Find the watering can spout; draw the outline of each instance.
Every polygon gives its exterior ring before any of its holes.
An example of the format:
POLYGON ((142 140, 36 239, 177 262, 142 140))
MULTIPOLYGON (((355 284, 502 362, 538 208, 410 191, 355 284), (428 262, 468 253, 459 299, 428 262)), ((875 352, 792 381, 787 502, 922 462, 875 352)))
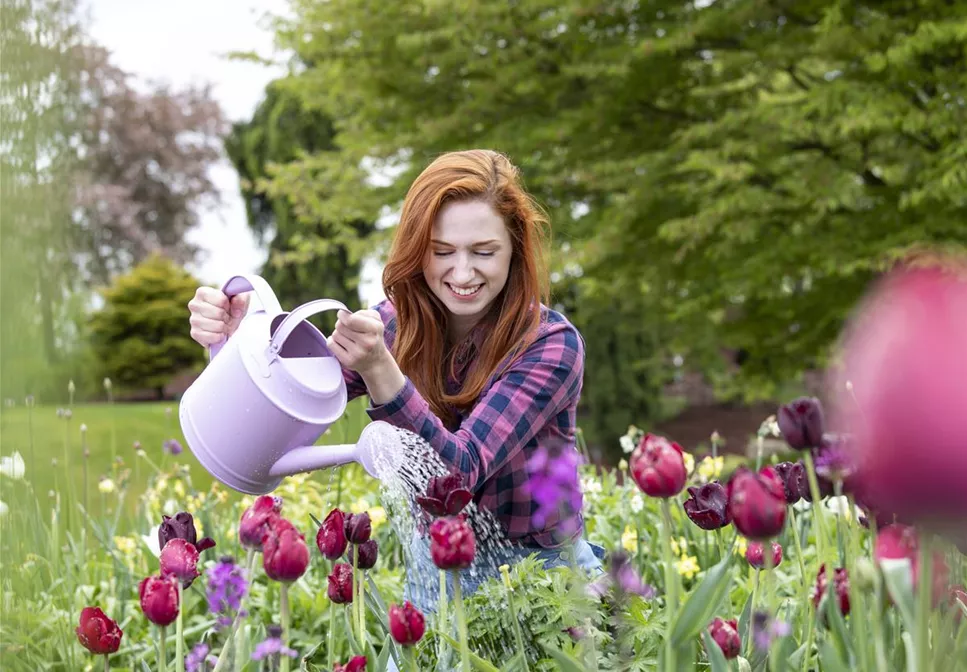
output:
POLYGON ((291 449, 276 461, 269 472, 272 477, 280 477, 343 465, 352 462, 358 462, 372 478, 379 478, 379 472, 397 468, 402 454, 401 450, 402 446, 397 438, 396 429, 387 423, 376 420, 365 427, 356 444, 323 445, 319 446, 304 446, 291 449))

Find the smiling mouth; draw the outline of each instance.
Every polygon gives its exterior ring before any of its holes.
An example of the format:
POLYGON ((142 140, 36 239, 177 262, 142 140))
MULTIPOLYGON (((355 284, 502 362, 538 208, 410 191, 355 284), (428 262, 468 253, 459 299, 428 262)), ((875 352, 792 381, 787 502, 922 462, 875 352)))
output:
POLYGON ((462 288, 446 283, 448 288, 456 295, 462 297, 469 297, 474 295, 479 292, 483 285, 481 284, 469 287, 470 288, 462 288))

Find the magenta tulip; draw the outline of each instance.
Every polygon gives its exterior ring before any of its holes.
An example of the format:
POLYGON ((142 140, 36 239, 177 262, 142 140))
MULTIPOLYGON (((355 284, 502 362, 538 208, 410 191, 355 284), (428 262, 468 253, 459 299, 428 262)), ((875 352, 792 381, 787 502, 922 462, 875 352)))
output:
POLYGON ((309 565, 310 555, 309 549, 302 534, 287 520, 279 518, 270 525, 264 539, 263 546, 263 567, 268 577, 274 580, 286 583, 294 582, 302 576, 309 565))
POLYGON ((739 467, 728 483, 727 492, 729 503, 729 511, 734 525, 738 531, 750 540, 766 540, 778 535, 783 527, 786 515, 786 501, 783 484, 770 467, 764 467, 758 474, 744 467, 739 467))
POLYGON ((345 563, 337 563, 328 577, 328 589, 327 593, 331 601, 337 604, 351 603, 353 600, 353 570, 352 566, 345 563))
POLYGON ((463 518, 438 518, 431 525, 429 530, 431 539, 430 548, 433 561, 438 568, 446 570, 451 569, 463 569, 469 567, 475 556, 475 538, 472 528, 463 518))
POLYGON ((196 547, 186 539, 176 538, 168 541, 160 553, 160 573, 162 577, 174 577, 182 582, 183 587, 188 588, 199 575, 197 568, 199 553, 196 547))
POLYGON ((262 495, 255 500, 251 507, 244 512, 241 518, 238 532, 239 542, 245 547, 261 550, 264 539, 270 525, 279 518, 282 505, 282 498, 266 495, 262 495))
POLYGON ((389 609, 389 626, 392 637, 398 643, 404 646, 411 646, 415 644, 423 637, 425 630, 425 620, 423 614, 407 601, 401 607, 394 604, 389 609))
POLYGON ((143 578, 139 585, 140 606, 147 619, 159 626, 166 626, 174 622, 178 614, 179 608, 178 592, 176 580, 172 577, 165 578, 157 576, 143 578))
POLYGON ((75 631, 81 644, 93 654, 104 655, 115 653, 119 648, 123 633, 116 621, 110 618, 98 607, 86 607, 81 612, 78 626, 75 631))
MULTIPOLYGON (((849 581, 846 568, 835 568, 834 573, 833 597, 837 600, 841 613, 845 616, 849 614, 850 610, 849 587, 849 581)), ((828 588, 828 578, 825 564, 822 564, 818 574, 812 597, 814 606, 818 609, 821 601, 828 588)))
POLYGON ((683 489, 687 476, 682 449, 677 443, 671 442, 663 437, 647 433, 632 454, 629 463, 632 477, 643 492, 651 497, 666 498, 674 497, 683 489))
MULTIPOLYGON (((766 560, 764 544, 759 542, 750 542, 747 547, 745 556, 750 565, 759 570, 766 569, 766 560)), ((778 567, 782 560, 783 556, 782 546, 773 540, 771 546, 772 563, 771 568, 778 567)))
POLYGON ((741 650, 741 641, 738 630, 738 625, 736 619, 726 620, 716 617, 708 627, 708 631, 714 642, 718 645, 726 659, 733 659, 737 657, 741 650))
POLYGON ((345 553, 348 543, 345 531, 345 514, 335 507, 327 516, 318 530, 316 538, 316 544, 323 556, 330 560, 338 559, 345 553))
POLYGON ((451 473, 445 476, 430 478, 425 495, 416 497, 417 503, 430 514, 437 517, 446 516, 454 516, 460 513, 472 498, 472 494, 467 488, 463 487, 463 476, 451 473))

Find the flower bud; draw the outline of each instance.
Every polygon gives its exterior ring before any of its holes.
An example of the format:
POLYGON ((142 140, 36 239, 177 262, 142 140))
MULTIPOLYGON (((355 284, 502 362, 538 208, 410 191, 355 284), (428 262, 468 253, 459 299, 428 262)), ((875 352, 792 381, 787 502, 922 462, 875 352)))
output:
POLYGON ((352 566, 345 563, 337 563, 328 577, 328 595, 331 601, 337 604, 351 603, 353 600, 353 570, 352 566))
POLYGON ((632 454, 630 461, 631 475, 641 490, 646 494, 653 497, 667 498, 675 496, 683 489, 687 476, 682 448, 676 443, 672 442, 663 437, 650 434, 646 434, 632 454))
POLYGON ((99 607, 86 607, 81 612, 78 626, 75 631, 81 644, 92 653, 98 655, 105 655, 117 652, 123 633, 116 622, 105 615, 99 607))
POLYGON ((423 637, 425 630, 425 620, 423 614, 407 601, 401 607, 394 604, 389 609, 389 626, 391 635, 396 642, 403 646, 411 646, 415 644, 423 637))
POLYGON ((738 631, 738 625, 736 619, 726 620, 716 617, 708 627, 708 631, 714 642, 718 645, 726 659, 733 659, 739 655, 741 648, 741 641, 738 631))
POLYGON ((686 514, 690 520, 704 530, 715 530, 728 525, 731 521, 728 511, 728 500, 725 487, 718 481, 714 481, 699 487, 689 487, 688 491, 690 498, 684 502, 683 506, 686 514))
POLYGON ((139 595, 141 608, 147 619, 159 626, 166 626, 175 621, 179 608, 177 585, 174 578, 163 578, 159 576, 151 576, 143 579, 139 585, 139 595))
POLYGON ((349 548, 348 555, 348 563, 353 564, 354 556, 357 550, 359 555, 357 565, 358 569, 365 570, 371 569, 376 563, 378 555, 378 545, 375 539, 371 539, 361 544, 353 545, 349 548))
POLYGON ((330 560, 334 560, 340 557, 345 553, 348 542, 345 531, 345 515, 340 509, 334 508, 329 513, 317 532, 316 539, 317 546, 323 556, 330 560))
POLYGON ((766 540, 778 535, 783 527, 786 514, 786 500, 782 483, 770 467, 765 467, 758 474, 744 467, 739 467, 733 475, 728 484, 727 491, 730 512, 734 525, 738 531, 750 540, 766 540))
POLYGON ((263 542, 263 567, 268 577, 274 580, 286 583, 294 582, 304 574, 309 564, 310 558, 310 552, 302 534, 288 521, 282 518, 278 518, 271 523, 263 542))
MULTIPOLYGON (((846 568, 838 568, 834 570, 833 589, 833 599, 837 600, 840 611, 845 616, 849 614, 850 610, 849 587, 849 581, 846 568)), ((828 588, 828 577, 825 562, 820 568, 812 596, 814 607, 818 610, 822 599, 828 588)))
POLYGON ((371 533, 371 522, 369 514, 364 512, 359 514, 348 513, 345 517, 345 533, 348 541, 354 544, 361 544, 369 540, 371 533))
POLYGON ((194 580, 198 576, 197 565, 199 554, 195 546, 183 539, 175 538, 165 544, 160 553, 160 571, 162 578, 174 577, 181 581, 185 588, 189 587, 194 580))
POLYGON ((271 523, 278 519, 282 504, 281 498, 266 495, 262 495, 255 500, 251 507, 244 512, 240 520, 238 534, 239 542, 246 547, 261 550, 264 538, 271 523))
MULTIPOLYGON (((764 544, 759 542, 750 542, 747 547, 745 556, 750 565, 758 570, 766 569, 766 558, 764 554, 764 544)), ((777 542, 773 541, 771 543, 772 562, 770 568, 775 568, 781 563, 783 555, 782 548, 777 542)))
POLYGON ((355 656, 347 663, 345 665, 336 663, 333 668, 333 672, 365 672, 366 668, 367 660, 365 656, 355 656))
POLYGON ((794 449, 803 450, 819 447, 822 441, 825 424, 823 408, 819 400, 814 397, 801 397, 787 404, 780 406, 777 419, 779 428, 787 444, 794 449))
POLYGON ((436 566, 441 569, 463 569, 469 567, 475 556, 475 536, 469 524, 461 518, 437 518, 430 526, 430 535, 431 539, 430 548, 433 561, 436 566))

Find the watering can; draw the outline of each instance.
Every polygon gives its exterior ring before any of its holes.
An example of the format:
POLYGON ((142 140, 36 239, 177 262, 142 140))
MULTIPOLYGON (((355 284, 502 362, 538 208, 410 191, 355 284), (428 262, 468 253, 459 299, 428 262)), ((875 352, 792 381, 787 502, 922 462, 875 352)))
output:
POLYGON ((285 314, 277 298, 265 279, 254 275, 235 275, 221 289, 229 298, 251 290, 261 307, 255 310, 255 301, 233 335, 224 342, 210 347, 210 362, 184 394, 179 407, 180 424, 188 446, 205 469, 226 486, 246 494, 258 495, 272 492, 285 476, 357 461, 376 478, 378 452, 390 446, 394 428, 383 422, 373 422, 365 428, 357 444, 314 446, 315 441, 344 413, 347 403, 347 391, 340 362, 329 352, 326 336, 306 319, 324 311, 347 308, 340 302, 327 299, 310 301, 285 314))

